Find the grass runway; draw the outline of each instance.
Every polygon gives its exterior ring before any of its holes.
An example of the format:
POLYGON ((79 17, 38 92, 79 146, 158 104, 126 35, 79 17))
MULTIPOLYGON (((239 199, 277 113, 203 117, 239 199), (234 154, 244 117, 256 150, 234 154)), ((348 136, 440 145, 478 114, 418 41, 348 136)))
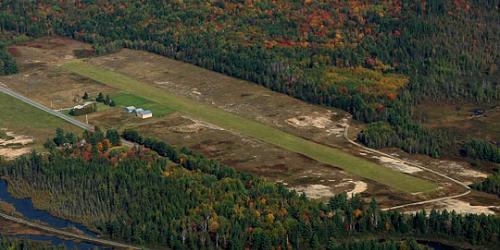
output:
POLYGON ((146 84, 120 73, 111 71, 80 61, 71 61, 62 66, 72 72, 126 92, 139 96, 157 104, 164 105, 166 109, 170 109, 213 124, 240 134, 251 137, 293 152, 299 153, 320 162, 339 167, 352 174, 372 180, 400 191, 410 193, 432 191, 438 187, 435 183, 402 173, 355 156, 334 148, 313 142, 266 125, 208 105, 192 100, 182 96, 174 95, 163 89, 146 84))

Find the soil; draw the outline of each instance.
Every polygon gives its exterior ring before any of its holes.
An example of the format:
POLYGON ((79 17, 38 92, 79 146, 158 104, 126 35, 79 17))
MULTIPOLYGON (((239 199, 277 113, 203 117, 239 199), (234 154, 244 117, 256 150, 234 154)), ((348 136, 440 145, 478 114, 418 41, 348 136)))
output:
POLYGON ((292 153, 282 149, 251 138, 248 138, 190 118, 179 114, 175 114, 157 122, 135 127, 146 136, 154 136, 179 146, 186 146, 195 151, 217 160, 242 171, 260 175, 272 180, 278 181, 291 188, 297 187, 297 190, 301 190, 310 185, 321 185, 327 187, 330 191, 315 192, 314 198, 328 198, 336 192, 349 191, 346 187, 336 187, 336 183, 331 180, 341 180, 345 178, 359 179, 335 167, 322 164, 296 153, 292 153))
MULTIPOLYGON (((448 181, 400 162, 374 155, 348 143, 342 135, 346 126, 350 125, 349 134, 352 139, 363 125, 351 120, 350 114, 337 109, 308 104, 283 94, 276 93, 256 84, 226 76, 184 63, 142 51, 124 49, 117 53, 88 59, 86 62, 130 76, 147 84, 162 88, 174 94, 182 95, 204 103, 277 128, 289 133, 326 145, 340 149, 405 173, 432 180, 440 184, 440 188, 434 192, 423 194, 405 194, 391 190, 380 184, 351 175, 333 166, 322 164, 308 158, 238 134, 230 132, 176 113, 164 117, 145 120, 139 120, 113 109, 104 110, 88 116, 89 122, 102 128, 136 128, 142 133, 162 139, 178 147, 186 146, 195 151, 240 170, 260 175, 271 180, 279 181, 291 188, 314 191, 309 195, 324 199, 339 191, 360 192, 362 196, 369 199, 374 195, 382 206, 389 206, 456 193, 462 191, 448 181), (344 186, 340 185, 346 178, 351 180, 344 186)), ((46 37, 29 43, 13 46, 20 54, 16 58, 22 73, 6 77, 0 77, 0 81, 9 87, 54 109, 73 106, 75 97, 85 92, 92 93, 102 92, 112 94, 117 90, 88 79, 77 76, 63 70, 58 66, 73 59, 73 49, 89 49, 89 45, 67 39, 55 37, 46 37)), ((445 169, 439 160, 417 156, 408 155, 398 150, 388 149, 387 153, 395 153, 406 159, 430 166, 465 181, 475 181, 482 178, 470 165, 460 162, 461 172, 453 168, 445 169)))
MULTIPOLYGON (((17 135, 12 132, 5 132, 8 138, 0 139, 0 157, 4 157, 7 159, 13 159, 17 157, 31 152, 33 148, 25 146, 31 144, 34 142, 33 138, 23 135, 17 135)), ((4 127, 1 131, 7 131, 4 127)))
POLYGON ((0 145, 1 147, 16 146, 24 146, 30 144, 32 144, 34 140, 32 137, 30 137, 22 135, 17 135, 12 132, 6 132, 6 133, 9 138, 10 139, 0 139, 0 145))
POLYGON ((489 216, 489 214, 493 215, 496 213, 493 209, 497 208, 496 209, 500 208, 499 206, 472 206, 470 203, 455 199, 448 199, 450 200, 443 201, 438 203, 438 206, 442 206, 442 209, 446 209, 450 211, 453 210, 458 213, 463 213, 461 214, 470 213, 480 214, 483 213, 489 216))
MULTIPOLYGON (((381 164, 400 171, 406 173, 411 174, 416 173, 422 171, 421 169, 407 164, 402 161, 397 160, 384 156, 374 156, 372 157, 378 160, 379 160, 381 164)), ((365 155, 369 153, 365 151, 365 155)))

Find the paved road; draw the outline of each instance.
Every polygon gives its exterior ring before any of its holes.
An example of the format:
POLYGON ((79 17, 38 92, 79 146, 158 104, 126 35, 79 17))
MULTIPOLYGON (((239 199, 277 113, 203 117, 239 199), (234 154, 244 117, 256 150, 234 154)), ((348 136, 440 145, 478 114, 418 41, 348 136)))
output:
MULTIPOLYGON (((79 239, 88 242, 106 245, 108 246, 127 249, 142 249, 137 247, 112 241, 95 238, 83 235, 76 234, 57 229, 28 221, 20 218, 14 217, 0 212, 0 217, 5 219, 11 221, 58 235, 64 236, 72 238, 79 239)), ((73 118, 65 115, 59 112, 53 110, 43 105, 28 98, 0 85, 0 92, 4 93, 22 101, 41 110, 60 118, 76 126, 86 130, 92 131, 94 130, 94 126, 84 123, 73 118)), ((132 147, 134 143, 128 141, 122 140, 122 143, 132 147)))
POLYGON ((469 186, 462 182, 437 171, 430 169, 418 164, 401 159, 385 153, 365 146, 358 143, 354 141, 349 138, 348 133, 349 125, 346 125, 344 132, 344 138, 350 143, 367 151, 390 158, 396 160, 403 162, 403 163, 420 169, 423 171, 427 171, 453 182, 459 185, 465 189, 464 192, 456 195, 452 195, 433 199, 423 201, 404 204, 392 207, 381 209, 386 211, 389 210, 393 210, 411 206, 421 205, 451 199, 457 198, 470 194, 471 190, 469 186))
MULTIPOLYGON (((0 92, 2 92, 15 98, 24 102, 41 110, 60 118, 72 124, 85 130, 93 131, 94 130, 94 126, 87 124, 76 119, 66 115, 62 113, 51 109, 43 105, 12 90, 0 85, 0 92)), ((121 139, 123 144, 131 147, 134 146, 134 143, 121 139)))
POLYGON ((91 132, 94 128, 94 127, 88 124, 82 122, 70 117, 63 114, 64 113, 57 112, 43 105, 28 98, 9 89, 5 87, 1 86, 0 87, 0 92, 2 92, 13 97, 22 101, 28 104, 46 112, 58 117, 76 126, 86 130, 91 130, 91 132))
POLYGON ((0 212, 0 217, 7 220, 11 221, 37 229, 50 233, 71 238, 82 240, 86 242, 93 243, 124 249, 143 249, 138 247, 126 244, 116 242, 102 239, 99 239, 83 235, 72 233, 57 229, 42 225, 35 223, 20 218, 14 217, 0 212))

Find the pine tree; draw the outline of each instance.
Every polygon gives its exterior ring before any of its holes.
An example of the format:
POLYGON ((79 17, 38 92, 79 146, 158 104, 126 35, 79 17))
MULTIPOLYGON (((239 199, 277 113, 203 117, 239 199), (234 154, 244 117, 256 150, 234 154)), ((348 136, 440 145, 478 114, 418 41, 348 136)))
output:
POLYGON ((103 92, 99 92, 97 97, 96 100, 98 102, 104 102, 104 97, 102 93, 103 92))

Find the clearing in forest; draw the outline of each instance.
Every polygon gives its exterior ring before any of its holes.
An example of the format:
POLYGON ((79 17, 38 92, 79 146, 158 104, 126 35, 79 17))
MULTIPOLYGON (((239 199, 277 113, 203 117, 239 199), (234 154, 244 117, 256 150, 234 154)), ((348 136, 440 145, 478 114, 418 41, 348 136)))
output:
POLYGON ((0 93, 0 128, 4 128, 17 134, 26 135, 34 138, 35 148, 40 148, 47 138, 51 136, 58 127, 65 129, 63 130, 74 132, 79 134, 82 130, 61 119, 51 115, 43 111, 29 105, 23 102, 3 93, 0 93))
POLYGON ((148 85, 122 74, 103 69, 81 61, 71 61, 62 66, 72 72, 118 89, 144 98, 173 110, 238 133, 272 144, 290 151, 305 155, 317 161, 339 167, 353 174, 379 182, 400 191, 411 193, 432 191, 437 187, 435 183, 402 173, 354 156, 337 149, 316 143, 293 135, 255 121, 247 119, 232 113, 194 101, 182 96, 174 95, 162 89, 148 85))

